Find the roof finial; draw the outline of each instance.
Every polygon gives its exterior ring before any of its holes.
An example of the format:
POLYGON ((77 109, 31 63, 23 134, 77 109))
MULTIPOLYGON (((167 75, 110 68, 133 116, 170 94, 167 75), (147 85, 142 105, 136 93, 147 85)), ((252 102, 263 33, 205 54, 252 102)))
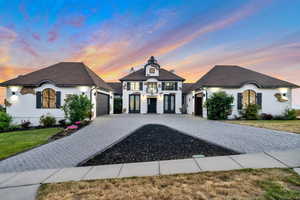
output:
POLYGON ((148 59, 148 64, 156 64, 157 62, 157 60, 153 57, 155 56, 151 56, 149 60, 148 59))

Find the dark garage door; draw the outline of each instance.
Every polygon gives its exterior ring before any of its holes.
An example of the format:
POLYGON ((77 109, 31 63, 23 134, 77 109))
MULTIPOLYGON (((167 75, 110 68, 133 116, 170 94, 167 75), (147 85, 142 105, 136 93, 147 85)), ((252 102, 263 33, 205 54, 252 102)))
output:
POLYGON ((99 116, 109 114, 109 95, 101 93, 97 93, 97 100, 96 111, 96 115, 99 116))

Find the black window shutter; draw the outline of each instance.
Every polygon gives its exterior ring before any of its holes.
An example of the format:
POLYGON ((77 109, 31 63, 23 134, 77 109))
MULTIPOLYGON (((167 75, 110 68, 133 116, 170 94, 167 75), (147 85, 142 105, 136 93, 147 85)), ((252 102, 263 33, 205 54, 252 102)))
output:
POLYGON ((175 82, 175 90, 178 90, 178 84, 179 83, 175 82))
POLYGON ((243 96, 242 93, 238 93, 238 97, 237 101, 238 105, 238 110, 241 110, 243 106, 242 104, 242 100, 243 96))
POLYGON ((257 97, 256 95, 257 101, 257 105, 259 105, 261 110, 262 106, 262 93, 257 93, 257 97))
POLYGON ((139 87, 139 88, 142 92, 143 88, 143 82, 138 83, 140 84, 139 87))
POLYGON ((36 92, 36 108, 41 108, 42 102, 42 96, 41 92, 36 92))
POLYGON ((56 108, 60 108, 61 106, 61 93, 62 92, 58 91, 56 93, 56 108))
POLYGON ((127 82, 127 90, 130 90, 130 82, 127 82))
POLYGON ((165 82, 162 82, 162 90, 165 90, 165 82))

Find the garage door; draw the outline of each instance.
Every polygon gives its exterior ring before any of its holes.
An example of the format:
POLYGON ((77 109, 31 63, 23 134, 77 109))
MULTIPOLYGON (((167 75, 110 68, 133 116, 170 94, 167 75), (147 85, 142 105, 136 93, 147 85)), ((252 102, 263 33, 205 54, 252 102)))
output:
POLYGON ((101 93, 97 93, 97 100, 96 111, 96 115, 99 116, 109 114, 109 95, 101 93))

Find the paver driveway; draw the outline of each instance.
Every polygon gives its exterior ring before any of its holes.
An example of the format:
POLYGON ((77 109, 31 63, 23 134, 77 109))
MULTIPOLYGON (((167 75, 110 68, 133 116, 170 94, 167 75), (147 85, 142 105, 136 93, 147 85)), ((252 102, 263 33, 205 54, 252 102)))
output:
POLYGON ((39 147, 32 150, 7 159, 0 162, 0 173, 7 172, 24 171, 28 170, 73 167, 95 154, 106 149, 138 128, 146 124, 162 124, 194 136, 232 149, 244 153, 260 152, 274 150, 286 150, 300 147, 300 135, 277 131, 245 126, 205 120, 196 117, 185 115, 127 115, 117 115, 105 116, 98 118, 90 125, 80 130, 72 135, 39 147))

